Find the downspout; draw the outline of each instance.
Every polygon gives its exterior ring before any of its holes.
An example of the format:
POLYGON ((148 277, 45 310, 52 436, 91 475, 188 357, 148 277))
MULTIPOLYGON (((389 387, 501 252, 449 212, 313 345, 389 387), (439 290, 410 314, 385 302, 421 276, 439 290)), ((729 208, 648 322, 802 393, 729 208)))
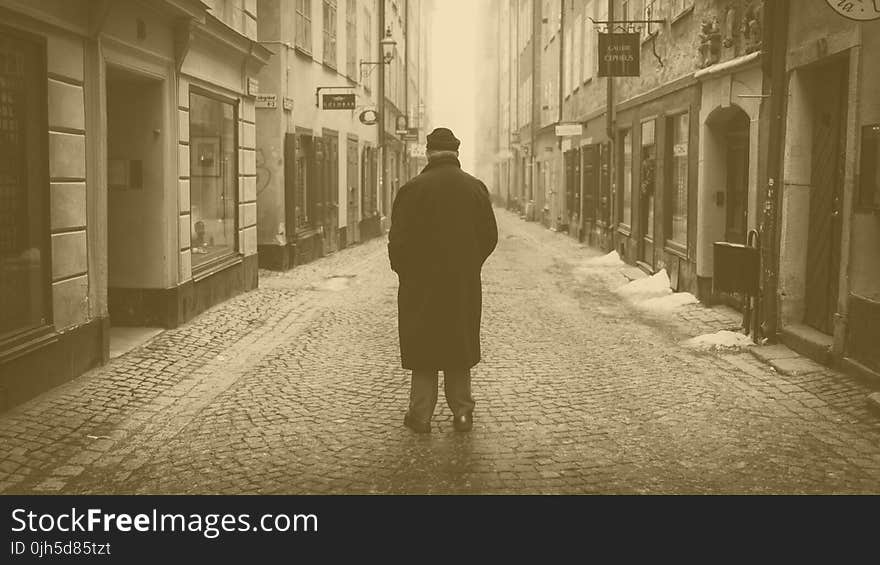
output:
MULTIPOLYGON (((609 196, 608 201, 609 211, 608 218, 609 220, 606 226, 606 234, 609 238, 613 238, 616 207, 615 159, 614 161, 616 149, 615 145, 614 118, 614 86, 613 77, 609 76, 606 79, 606 134, 608 138, 608 184, 609 196)), ((608 0, 608 25, 610 30, 613 30, 614 12, 614 0, 608 0)))
POLYGON ((761 334, 774 341, 778 330, 779 312, 778 298, 780 233, 778 220, 782 207, 782 183, 786 85, 786 54, 790 0, 764 1, 765 26, 763 30, 762 45, 766 51, 763 60, 763 94, 769 95, 770 122, 768 135, 766 195, 763 208, 761 262, 763 266, 762 281, 762 313, 761 334))
MULTIPOLYGON (((566 34, 565 0, 560 0, 560 30, 559 53, 558 84, 558 101, 557 124, 561 123, 563 115, 563 103, 565 94, 563 89, 564 65, 564 49, 566 34)), ((560 212, 555 219, 551 218, 551 225, 555 225, 558 230, 560 220, 561 222, 565 213, 564 207, 567 195, 566 188, 564 157, 562 154, 562 137, 557 137, 557 145, 560 154, 556 166, 559 166, 561 174, 558 175, 557 182, 562 186, 554 187, 554 207, 560 210, 560 212)), ((551 210, 551 214, 556 210, 551 210)))

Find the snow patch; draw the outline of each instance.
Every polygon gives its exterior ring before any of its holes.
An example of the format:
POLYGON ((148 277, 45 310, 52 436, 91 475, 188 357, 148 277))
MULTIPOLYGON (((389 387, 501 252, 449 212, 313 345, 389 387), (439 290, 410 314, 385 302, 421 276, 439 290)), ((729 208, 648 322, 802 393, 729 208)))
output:
POLYGON ((617 251, 612 251, 605 255, 588 259, 582 262, 581 266, 585 267, 590 266, 624 266, 625 264, 621 259, 617 251))
POLYGON ((627 298, 634 302, 642 302, 651 299, 666 296, 672 294, 669 279, 665 269, 662 269, 651 276, 634 280, 616 289, 615 292, 622 296, 627 298))
POLYGON ((753 345, 751 337, 741 333, 727 330, 722 330, 712 334, 706 334, 689 339, 684 342, 685 346, 690 348, 707 350, 718 349, 736 349, 746 347, 753 345))
POLYGON ((674 293, 659 297, 651 298, 638 303, 637 306, 643 309, 658 312, 670 312, 686 305, 699 303, 699 301, 695 296, 690 293, 684 292, 674 293))

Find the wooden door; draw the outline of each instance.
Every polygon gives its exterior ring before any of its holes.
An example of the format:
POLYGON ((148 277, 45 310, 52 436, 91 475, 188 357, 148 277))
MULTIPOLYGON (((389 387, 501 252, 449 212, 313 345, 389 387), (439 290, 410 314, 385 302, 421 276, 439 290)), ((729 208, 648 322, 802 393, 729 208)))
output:
POLYGON ((833 63, 815 72, 812 153, 812 187, 810 201, 808 242, 807 250, 805 323, 829 335, 833 329, 832 318, 837 305, 841 236, 841 204, 845 142, 843 138, 845 132, 847 64, 843 62, 833 63))
POLYGON ((359 240, 358 222, 360 217, 359 206, 360 199, 359 194, 360 187, 359 176, 358 140, 348 139, 346 148, 347 166, 347 231, 347 241, 342 243, 345 245, 355 243, 359 240))
POLYGON ((727 170, 726 189, 726 221, 725 240, 734 243, 746 243, 746 236, 748 228, 748 182, 749 160, 749 118, 743 113, 738 117, 733 119, 727 134, 727 147, 726 166, 727 170))
POLYGON ((582 186, 581 195, 582 195, 580 212, 582 229, 580 235, 580 240, 584 241, 592 229, 596 216, 596 207, 598 196, 598 167, 597 160, 598 154, 597 145, 586 145, 581 148, 581 182, 582 186))

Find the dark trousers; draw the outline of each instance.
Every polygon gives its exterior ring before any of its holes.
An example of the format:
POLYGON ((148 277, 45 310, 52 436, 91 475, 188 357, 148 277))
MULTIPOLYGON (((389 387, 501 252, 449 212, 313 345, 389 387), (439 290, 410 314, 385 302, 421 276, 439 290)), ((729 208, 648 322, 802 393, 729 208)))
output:
MULTIPOLYGON (((413 370, 412 374, 409 413, 415 419, 421 422, 430 422, 438 399, 438 370, 413 370)), ((447 403, 454 416, 473 411, 475 404, 471 394, 471 376, 469 368, 460 370, 444 370, 444 390, 447 403)))

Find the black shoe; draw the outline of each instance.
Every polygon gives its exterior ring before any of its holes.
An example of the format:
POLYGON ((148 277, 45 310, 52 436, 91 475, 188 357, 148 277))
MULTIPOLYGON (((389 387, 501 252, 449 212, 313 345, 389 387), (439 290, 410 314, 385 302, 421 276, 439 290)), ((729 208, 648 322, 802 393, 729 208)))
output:
POLYGON ((430 433, 431 427, 429 422, 422 422, 418 421, 411 417, 409 413, 406 413, 404 420, 404 425, 409 428, 413 431, 417 433, 430 433))
POLYGON ((456 431, 463 432, 467 432, 472 430, 473 424, 473 416, 472 412, 466 412, 459 415, 453 416, 453 426, 456 431))

